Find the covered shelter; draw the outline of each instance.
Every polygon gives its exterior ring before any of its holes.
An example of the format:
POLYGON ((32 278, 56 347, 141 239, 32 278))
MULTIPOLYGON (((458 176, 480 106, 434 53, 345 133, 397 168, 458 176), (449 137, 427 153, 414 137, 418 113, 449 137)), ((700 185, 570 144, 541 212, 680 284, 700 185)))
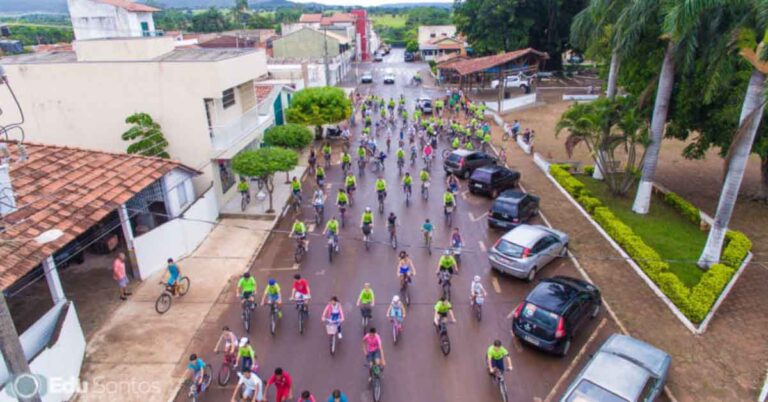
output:
POLYGON ((530 75, 535 74, 543 62, 549 58, 548 54, 532 48, 527 48, 495 55, 461 60, 450 60, 436 65, 441 83, 458 84, 461 89, 468 89, 485 87, 493 80, 512 75, 523 73, 530 75))

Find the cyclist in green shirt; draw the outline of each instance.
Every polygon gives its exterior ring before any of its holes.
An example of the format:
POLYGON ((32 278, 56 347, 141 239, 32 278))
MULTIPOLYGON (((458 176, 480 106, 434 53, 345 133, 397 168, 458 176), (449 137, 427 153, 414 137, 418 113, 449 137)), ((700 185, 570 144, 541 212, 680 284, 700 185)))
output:
POLYGON ((412 185, 413 179, 409 172, 406 172, 404 176, 402 181, 403 187, 403 191, 407 193, 412 194, 412 185))
POLYGON ((309 243, 307 239, 307 230, 305 224, 300 219, 296 218, 293 225, 291 234, 288 236, 298 238, 303 242, 304 247, 308 252, 308 245, 309 243))
POLYGON ((388 105, 388 106, 390 109, 394 109, 395 105, 395 102, 393 98, 390 98, 388 105))
POLYGON ((458 135, 453 139, 452 144, 452 148, 455 150, 459 149, 461 143, 460 142, 458 135))
POLYGON ((386 197, 386 186, 387 188, 386 181, 382 178, 384 177, 380 177, 376 180, 375 185, 375 187, 378 194, 383 194, 384 197, 386 197))
POLYGON ((343 151, 341 157, 342 169, 345 170, 349 169, 351 165, 351 156, 347 151, 343 151))
MULTIPOLYGON (((251 276, 250 272, 245 272, 239 280, 237 284, 236 291, 237 296, 241 301, 242 304, 247 300, 254 304, 255 300, 254 294, 257 286, 255 278, 251 276)), ((252 303, 252 308, 255 307, 252 303)))
POLYGON ((372 318, 372 309, 375 304, 375 298, 374 293, 370 286, 370 283, 364 283, 364 287, 361 292, 357 300, 356 305, 361 308, 361 314, 365 317, 372 318))
POLYGON ((344 189, 339 189, 337 194, 336 203, 338 207, 344 207, 348 205, 349 203, 349 199, 347 194, 344 189))
POLYGON ((329 143, 327 142, 322 146, 322 150, 323 156, 326 162, 326 166, 329 166, 330 164, 331 155, 332 149, 329 143))
POLYGON ((323 185, 324 180, 325 176, 325 172, 323 167, 318 166, 316 169, 316 181, 318 186, 322 187, 323 185))
POLYGON ((420 173, 420 179, 422 183, 425 183, 430 181, 430 176, 426 168, 423 168, 420 173))
POLYGON ((235 365, 241 364, 241 372, 250 371, 253 365, 256 360, 255 352, 247 337, 244 337, 240 339, 235 365))
POLYGON ((328 238, 333 238, 336 250, 338 253, 339 244, 338 237, 339 227, 339 223, 335 215, 329 220, 327 221, 325 229, 325 233, 328 238))
POLYGON ((357 152, 359 159, 365 159, 366 155, 366 151, 364 147, 363 146, 359 146, 357 152))
POLYGON ((301 184, 297 177, 295 176, 294 176, 291 181, 291 187, 293 195, 299 199, 299 202, 301 202, 301 184))
POLYGON ((489 373, 494 374, 494 369, 498 369, 502 373, 506 372, 505 365, 505 361, 511 371, 512 363, 507 349, 502 346, 502 342, 498 339, 493 341, 493 344, 488 348, 486 357, 489 373))
POLYGON ((435 305, 434 308, 435 313, 434 316, 434 322, 435 326, 438 326, 440 320, 450 316, 452 322, 455 323, 456 319, 454 314, 452 310, 452 305, 445 297, 441 297, 435 305))
POLYGON ((366 207, 361 219, 361 227, 364 235, 367 236, 371 234, 374 224, 374 216, 372 211, 370 207, 366 207))
POLYGON ((401 148, 403 147, 398 147, 398 149, 396 151, 396 157, 398 164, 403 163, 404 163, 405 153, 405 151, 401 148))
MULTIPOLYGON (((264 305, 268 297, 268 304, 272 304, 276 303, 278 310, 281 306, 282 302, 281 294, 281 290, 279 285, 274 278, 270 278, 262 296, 261 304, 264 305)), ((281 318, 282 316, 282 312, 278 311, 278 317, 281 318)))
POLYGON ((382 119, 386 117, 386 109, 382 109, 384 108, 380 109, 380 115, 382 119))
POLYGON ((247 197, 250 201, 249 186, 249 185, 246 178, 245 177, 241 177, 237 187, 238 191, 239 192, 240 192, 243 197, 247 197))
POLYGON ((474 146, 471 140, 468 140, 465 144, 465 149, 469 151, 470 151, 474 150, 474 146))
POLYGON ((348 172, 346 177, 345 180, 345 185, 347 194, 351 197, 353 192, 355 191, 357 182, 356 181, 356 177, 350 172, 348 172))
POLYGON ((450 189, 446 189, 446 190, 443 196, 444 206, 444 213, 447 214, 448 212, 448 208, 450 207, 454 207, 456 204, 454 195, 451 193, 450 189))
POLYGON ((440 257, 437 268, 435 272, 438 273, 441 271, 447 271, 451 274, 458 273, 458 267, 457 263, 450 250, 445 250, 444 254, 440 257))

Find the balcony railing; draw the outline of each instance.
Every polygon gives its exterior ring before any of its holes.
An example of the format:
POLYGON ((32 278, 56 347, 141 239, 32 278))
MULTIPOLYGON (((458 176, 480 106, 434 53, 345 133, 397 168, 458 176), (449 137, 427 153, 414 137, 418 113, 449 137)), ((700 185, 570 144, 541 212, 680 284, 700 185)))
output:
POLYGON ((268 127, 270 120, 268 116, 259 114, 258 106, 255 106, 230 124, 210 127, 211 138, 214 150, 220 151, 228 149, 256 131, 262 131, 268 127))

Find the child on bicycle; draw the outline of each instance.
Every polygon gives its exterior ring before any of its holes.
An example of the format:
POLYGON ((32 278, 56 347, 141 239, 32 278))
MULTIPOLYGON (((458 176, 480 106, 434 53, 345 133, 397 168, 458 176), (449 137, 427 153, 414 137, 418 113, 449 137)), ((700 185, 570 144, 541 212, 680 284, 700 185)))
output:
POLYGON ((432 240, 431 239, 434 228, 432 224, 428 218, 427 218, 422 226, 422 231, 424 235, 425 241, 428 239, 432 240))
POLYGON ((406 315, 406 310, 404 305, 400 299, 399 295, 394 295, 391 303, 388 308, 386 315, 391 320, 397 320, 399 324, 403 325, 402 324, 406 315))
POLYGON ((282 318, 282 312, 280 309, 282 302, 280 286, 279 285, 274 278, 270 278, 262 296, 261 304, 264 305, 268 297, 268 304, 275 304, 278 310, 278 318, 282 318))

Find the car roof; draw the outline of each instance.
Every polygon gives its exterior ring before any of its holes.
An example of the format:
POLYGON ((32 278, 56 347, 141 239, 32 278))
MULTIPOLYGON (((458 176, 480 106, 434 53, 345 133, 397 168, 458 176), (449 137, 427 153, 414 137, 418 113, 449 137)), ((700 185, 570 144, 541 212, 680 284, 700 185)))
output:
POLYGON ((522 224, 509 231, 502 236, 503 239, 518 245, 525 247, 531 247, 539 240, 545 236, 553 234, 540 225, 534 225, 522 224))
POLYGON ((452 154, 455 154, 461 156, 466 156, 470 154, 474 153, 474 151, 470 151, 465 149, 460 149, 452 151, 452 154))
POLYGON ((525 192, 513 189, 508 189, 500 193, 496 200, 501 199, 508 202, 514 201, 518 201, 524 198, 527 194, 525 192))
POLYGON ((661 377, 665 375, 668 368, 671 357, 664 351, 644 342, 629 336, 618 334, 614 334, 601 346, 600 350, 609 353, 619 356, 632 361, 637 365, 641 366, 656 377, 661 377))
POLYGON ((651 375, 648 371, 636 365, 630 361, 609 353, 598 351, 581 374, 575 381, 577 384, 585 379, 629 401, 638 401, 644 386, 651 375))
POLYGON ((503 170, 510 170, 502 166, 496 165, 487 165, 478 168, 474 171, 485 171, 491 173, 492 173, 503 170))
POLYGON ((579 294, 579 288, 574 286, 568 281, 559 280, 561 277, 555 277, 542 280, 526 297, 526 301, 557 314, 561 314, 570 301, 579 294))

